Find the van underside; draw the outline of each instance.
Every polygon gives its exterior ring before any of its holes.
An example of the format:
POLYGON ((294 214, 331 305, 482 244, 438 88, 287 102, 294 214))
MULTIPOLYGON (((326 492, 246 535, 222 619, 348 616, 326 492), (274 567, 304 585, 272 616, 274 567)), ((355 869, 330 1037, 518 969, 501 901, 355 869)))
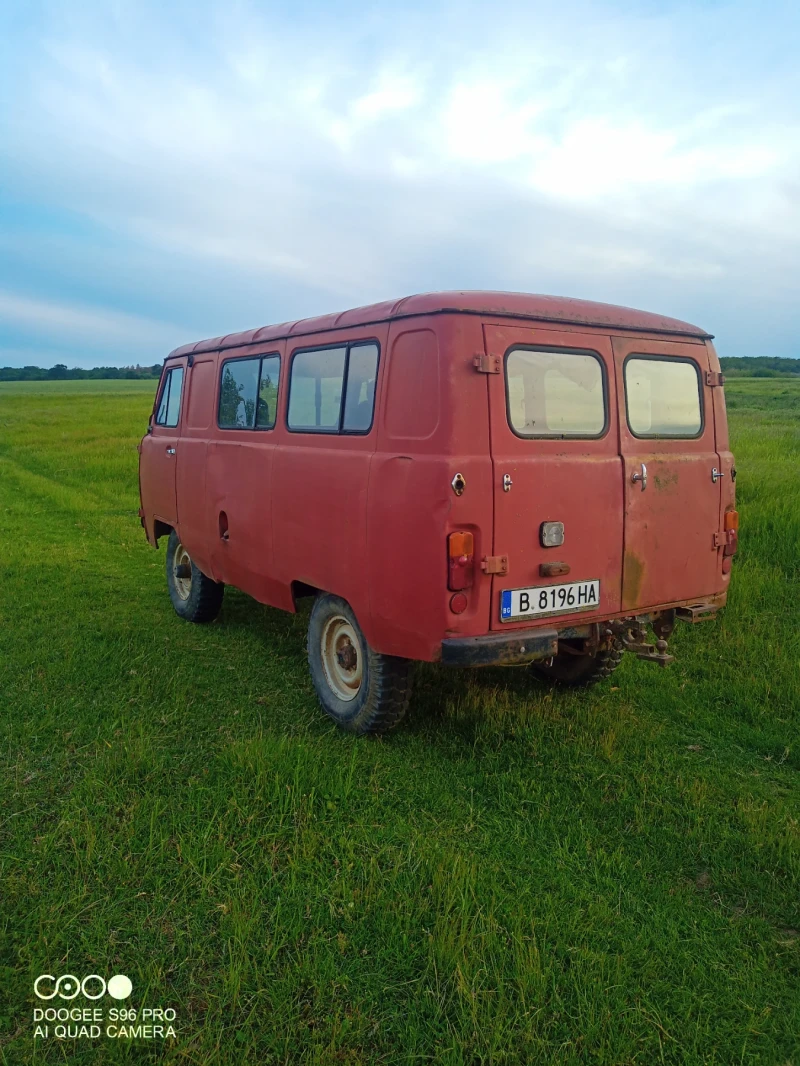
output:
POLYGON ((524 665, 535 662, 547 662, 559 655, 594 656, 615 646, 632 653, 639 659, 665 666, 675 660, 667 650, 667 642, 677 620, 689 623, 696 623, 714 618, 719 608, 723 606, 726 598, 724 593, 699 602, 660 609, 583 625, 555 628, 541 626, 511 633, 494 633, 481 636, 444 639, 442 643, 441 662, 445 665, 465 667, 524 665), (647 641, 648 627, 655 634, 655 644, 647 641))

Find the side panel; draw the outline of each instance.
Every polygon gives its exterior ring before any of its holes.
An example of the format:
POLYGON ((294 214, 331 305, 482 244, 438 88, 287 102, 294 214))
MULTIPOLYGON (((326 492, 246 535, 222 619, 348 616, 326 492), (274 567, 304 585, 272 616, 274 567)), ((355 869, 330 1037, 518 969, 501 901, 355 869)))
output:
POLYGON ((680 341, 640 340, 626 337, 613 339, 621 417, 620 444, 624 467, 625 527, 622 610, 635 610, 715 595, 725 587, 721 572, 721 548, 714 547, 714 535, 720 530, 721 482, 712 480, 712 470, 721 468, 715 442, 714 391, 705 382, 705 373, 710 368, 705 344, 680 341), (633 435, 626 412, 624 369, 627 358, 636 355, 690 360, 699 372, 702 432, 693 439, 651 439, 633 435), (643 463, 648 479, 643 489, 643 463))
POLYGON ((176 493, 176 460, 186 396, 186 373, 187 359, 170 359, 163 370, 149 431, 142 441, 140 447, 140 492, 148 537, 155 544, 154 524, 157 519, 173 528, 177 525, 178 517, 176 493), (156 416, 169 371, 176 368, 183 368, 182 390, 178 425, 171 427, 156 424, 156 416))
MULTIPOLYGON (((377 417, 368 433, 362 435, 289 431, 286 425, 286 399, 281 406, 281 433, 272 473, 272 514, 274 541, 274 574, 287 595, 292 582, 302 582, 343 597, 350 603, 370 641, 370 617, 367 563, 367 504, 371 462, 377 439, 377 417)), ((290 387, 293 355, 300 349, 340 346, 348 342, 376 340, 380 346, 375 401, 377 409, 384 384, 384 361, 388 328, 386 324, 306 337, 286 342, 285 397, 290 387)))
MULTIPOLYGON (((491 431, 495 512, 494 555, 508 557, 508 573, 494 578, 490 626, 495 630, 510 630, 537 625, 578 624, 609 617, 620 610, 622 555, 622 474, 618 443, 618 422, 613 356, 608 336, 510 325, 485 327, 486 353, 499 358, 503 372, 490 375, 491 431), (599 363, 604 382, 606 423, 598 438, 522 437, 512 429, 506 390, 506 366, 510 351, 521 350, 555 353, 562 362, 573 356, 593 356, 599 363), (501 622, 501 593, 505 590, 594 581, 600 581, 599 609, 543 615, 529 620, 501 622), (540 531, 544 522, 562 522, 565 540, 561 546, 544 547, 540 531), (539 568, 556 563, 566 564, 570 570, 561 576, 550 577, 539 568), (504 487, 504 479, 511 479, 507 491, 504 487)), ((544 419, 546 398, 532 388, 526 401, 540 420, 544 419)))
POLYGON ((487 384, 484 376, 475 372, 471 359, 483 342, 479 317, 453 315, 392 322, 381 402, 379 447, 372 459, 367 527, 369 587, 372 617, 372 645, 381 652, 428 661, 439 658, 444 637, 484 634, 488 627, 491 578, 481 574, 478 559, 491 552, 492 511, 487 384), (457 529, 474 533, 476 568, 473 587, 467 590, 467 609, 457 615, 449 608, 453 593, 448 590, 447 535, 457 529), (451 483, 456 473, 462 474, 466 485, 461 496, 455 495, 451 483))

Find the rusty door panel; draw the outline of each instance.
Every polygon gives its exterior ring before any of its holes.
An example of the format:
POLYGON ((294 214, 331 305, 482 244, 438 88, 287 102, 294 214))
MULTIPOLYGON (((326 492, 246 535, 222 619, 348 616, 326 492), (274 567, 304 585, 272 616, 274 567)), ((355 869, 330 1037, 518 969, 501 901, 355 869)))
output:
POLYGON ((613 355, 609 337, 571 331, 489 325, 484 328, 487 355, 500 356, 501 372, 489 375, 490 415, 495 510, 494 555, 508 555, 508 574, 494 577, 490 622, 493 630, 556 625, 560 618, 574 623, 606 618, 620 611, 623 536, 622 525, 623 493, 613 355), (505 359, 508 350, 515 346, 586 351, 600 358, 605 369, 607 422, 603 436, 597 439, 520 438, 512 431, 507 413, 505 359), (600 579, 600 608, 596 612, 543 615, 532 621, 502 622, 500 618, 500 597, 502 590, 600 579), (542 547, 539 534, 541 522, 563 521, 566 535, 562 547, 542 547), (567 576, 543 577, 539 567, 557 562, 570 566, 567 576), (510 491, 503 491, 504 476, 511 477, 510 491))
POLYGON ((705 344, 680 340, 664 341, 626 337, 613 339, 620 412, 620 448, 623 464, 624 488, 624 541, 622 610, 633 611, 663 604, 703 599, 714 595, 724 587, 719 550, 714 547, 714 534, 719 530, 720 481, 712 481, 712 470, 723 466, 716 448, 712 387, 705 384, 709 361, 705 344), (701 435, 693 439, 641 439, 631 433, 626 414, 623 366, 628 355, 639 355, 690 358, 700 370, 700 391, 703 428, 701 435), (647 485, 642 489, 642 463, 646 467, 647 485))

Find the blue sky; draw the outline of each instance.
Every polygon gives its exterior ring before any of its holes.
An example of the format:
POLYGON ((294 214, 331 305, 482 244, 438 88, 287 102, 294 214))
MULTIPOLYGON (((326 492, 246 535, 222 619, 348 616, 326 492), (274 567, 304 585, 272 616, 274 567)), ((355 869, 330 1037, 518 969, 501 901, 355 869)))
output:
POLYGON ((233 0, 152 3, 148 0, 0 1, 0 365, 80 365, 154 363, 182 342, 434 288, 492 288, 563 294, 632 305, 688 319, 715 333, 720 354, 800 356, 800 8, 797 3, 514 2, 369 5, 311 2, 263 4, 233 0))

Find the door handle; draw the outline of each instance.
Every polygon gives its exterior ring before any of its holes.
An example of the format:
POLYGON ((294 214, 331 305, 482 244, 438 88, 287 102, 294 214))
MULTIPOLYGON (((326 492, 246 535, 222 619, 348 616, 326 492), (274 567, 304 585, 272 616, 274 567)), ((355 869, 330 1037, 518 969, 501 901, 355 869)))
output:
POLYGON ((169 456, 173 456, 177 453, 175 447, 167 447, 166 450, 166 454, 169 456))
POLYGON ((641 472, 634 472, 631 477, 632 483, 641 482, 641 491, 646 491, 648 475, 646 466, 643 461, 641 464, 641 472))
POLYGON ((721 478, 725 476, 724 472, 719 470, 715 467, 713 467, 711 473, 711 479, 715 485, 719 478, 721 478))

